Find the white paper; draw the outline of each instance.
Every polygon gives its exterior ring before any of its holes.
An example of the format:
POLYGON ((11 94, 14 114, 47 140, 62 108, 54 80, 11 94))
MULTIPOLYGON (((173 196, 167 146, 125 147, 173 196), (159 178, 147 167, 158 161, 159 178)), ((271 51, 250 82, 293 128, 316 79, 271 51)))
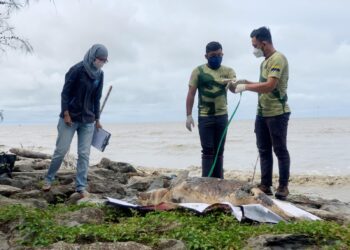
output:
POLYGON ((179 205, 179 206, 191 209, 197 211, 201 213, 207 208, 211 205, 204 203, 181 203, 177 205, 179 205))
POLYGON ((277 223, 281 221, 285 221, 281 217, 265 207, 259 204, 250 204, 248 205, 242 205, 244 212, 244 217, 248 218, 255 221, 267 223, 277 223))
POLYGON ((295 206, 290 203, 287 202, 274 199, 272 199, 273 201, 278 207, 289 215, 293 217, 306 219, 311 220, 321 220, 320 218, 310 213, 295 206))
MULTIPOLYGON (((242 221, 243 217, 256 221, 264 223, 277 223, 285 220, 267 208, 259 204, 251 204, 239 206, 234 206, 228 202, 221 202, 213 204, 199 203, 179 203, 178 205, 182 207, 194 210, 198 212, 203 213, 207 208, 216 204, 220 204, 227 205, 231 208, 232 214, 238 221, 242 221)), ((304 219, 316 220, 320 220, 320 218, 309 213, 289 203, 273 199, 274 203, 282 210, 287 214, 294 217, 304 219)), ((142 208, 142 206, 137 205, 126 202, 122 200, 107 197, 108 201, 111 203, 126 207, 133 208, 142 208)))
POLYGON ((231 207, 232 213, 233 216, 239 221, 241 221, 243 216, 242 212, 241 207, 237 206, 233 206, 231 203, 227 202, 223 202, 220 204, 225 204, 231 207))
POLYGON ((97 129, 98 128, 95 128, 93 136, 92 143, 91 145, 102 152, 104 151, 106 146, 108 145, 109 139, 111 135, 110 133, 105 130, 101 128, 97 129))
POLYGON ((133 204, 126 202, 122 200, 112 198, 108 197, 107 196, 108 201, 114 204, 117 204, 123 206, 131 207, 136 208, 140 206, 133 204))

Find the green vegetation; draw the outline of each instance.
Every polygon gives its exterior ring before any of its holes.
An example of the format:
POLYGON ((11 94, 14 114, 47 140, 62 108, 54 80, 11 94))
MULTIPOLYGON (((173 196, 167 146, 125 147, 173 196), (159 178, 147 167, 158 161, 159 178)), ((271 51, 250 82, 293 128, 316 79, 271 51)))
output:
POLYGON ((156 246, 161 238, 183 240, 189 249, 240 249, 246 244, 246 240, 251 237, 269 233, 274 234, 290 233, 299 234, 306 234, 316 241, 319 246, 323 246, 330 241, 334 242, 334 249, 346 249, 350 244, 350 225, 345 226, 330 222, 321 221, 311 222, 307 221, 291 223, 280 223, 276 225, 240 223, 231 215, 220 212, 214 212, 204 215, 198 215, 187 211, 151 212, 143 215, 135 212, 129 212, 105 206, 86 204, 67 206, 61 204, 44 209, 35 209, 16 205, 0 207, 0 228, 4 228, 9 224, 15 224, 21 235, 21 239, 18 244, 29 246, 46 246, 59 241, 63 241, 71 243, 111 242, 122 241, 134 241, 151 246, 156 246), (68 212, 80 210, 85 207, 97 207, 104 211, 104 222, 100 224, 87 224, 71 227, 63 226, 57 223, 57 217, 68 212))

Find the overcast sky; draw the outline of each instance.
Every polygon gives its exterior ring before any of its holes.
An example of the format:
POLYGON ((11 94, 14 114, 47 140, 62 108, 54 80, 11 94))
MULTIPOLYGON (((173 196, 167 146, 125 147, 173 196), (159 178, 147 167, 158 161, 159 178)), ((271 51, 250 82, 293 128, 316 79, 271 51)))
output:
MULTIPOLYGON (((111 84, 113 89, 101 118, 105 122, 185 121, 185 102, 190 74, 195 67, 206 62, 204 57, 206 44, 211 41, 219 41, 223 46, 224 57, 223 64, 233 68, 239 78, 258 80, 261 60, 254 57, 249 34, 253 29, 263 26, 270 27, 275 48, 286 55, 290 68, 290 76, 288 94, 293 117, 317 117, 350 116, 350 72, 350 32, 348 26, 350 22, 350 1, 346 0, 241 1, 223 0, 136 0, 132 1, 112 0, 60 0, 53 3, 49 0, 31 1, 30 6, 14 13, 9 21, 16 29, 17 35, 28 39, 34 48, 33 54, 28 54, 18 51, 8 51, 0 56, 0 109, 4 110, 5 122, 22 124, 27 123, 56 123, 60 109, 60 95, 64 82, 64 75, 71 66, 81 60, 93 43, 103 43, 109 49, 109 62, 103 69, 105 73, 104 95, 111 84)), ((237 119, 254 119, 258 94, 243 92, 241 105, 237 113, 237 119)), ((229 112, 232 112, 238 100, 238 96, 229 94, 229 112)), ((197 111, 196 105, 193 112, 196 117, 197 111)))

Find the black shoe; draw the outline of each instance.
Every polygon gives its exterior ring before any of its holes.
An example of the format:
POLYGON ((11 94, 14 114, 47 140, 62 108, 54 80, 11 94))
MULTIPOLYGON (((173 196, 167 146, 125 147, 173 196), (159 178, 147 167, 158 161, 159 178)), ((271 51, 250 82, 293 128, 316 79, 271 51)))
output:
POLYGON ((288 186, 280 186, 277 188, 277 192, 275 193, 275 197, 278 199, 282 200, 286 200, 287 197, 289 193, 288 186))
POLYGON ((267 195, 273 195, 273 193, 270 186, 262 185, 264 184, 260 184, 259 183, 258 188, 267 195))

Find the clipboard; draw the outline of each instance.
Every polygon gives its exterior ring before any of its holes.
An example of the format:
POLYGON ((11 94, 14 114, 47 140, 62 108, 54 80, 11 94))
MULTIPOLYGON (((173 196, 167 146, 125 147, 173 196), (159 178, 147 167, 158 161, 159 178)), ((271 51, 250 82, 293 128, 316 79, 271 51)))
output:
POLYGON ((111 133, 108 132, 102 128, 97 129, 95 126, 92 142, 92 143, 90 144, 98 150, 102 152, 104 151, 109 142, 110 136, 111 138, 111 133))

